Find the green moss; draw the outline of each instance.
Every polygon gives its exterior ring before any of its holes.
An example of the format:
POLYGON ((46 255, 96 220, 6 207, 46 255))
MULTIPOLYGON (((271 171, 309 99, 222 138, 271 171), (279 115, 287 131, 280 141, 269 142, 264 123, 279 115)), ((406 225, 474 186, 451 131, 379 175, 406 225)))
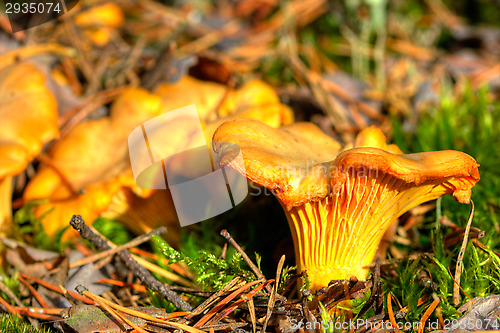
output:
POLYGON ((103 235, 110 240, 115 244, 120 245, 124 244, 132 240, 133 236, 129 230, 120 222, 100 217, 95 220, 92 226, 103 235))
POLYGON ((23 319, 10 315, 0 315, 0 332, 7 333, 49 333, 56 332, 45 325, 41 324, 35 327, 28 322, 23 319))
MULTIPOLYGON (((487 247, 486 252, 469 242, 463 258, 463 270, 461 280, 461 304, 473 297, 500 294, 500 259, 493 251, 500 251, 498 216, 500 207, 494 200, 500 197, 500 171, 497 164, 500 159, 500 133, 498 129, 500 122, 500 101, 490 101, 487 88, 476 90, 469 88, 457 96, 453 95, 451 89, 445 90, 441 98, 441 105, 428 111, 422 115, 413 134, 404 133, 401 124, 398 120, 394 121, 394 142, 404 148, 406 152, 415 152, 451 149, 463 151, 474 157, 480 165, 481 179, 472 190, 472 198, 475 203, 475 212, 472 226, 485 231, 485 237, 479 240, 487 247)), ((450 319, 458 316, 451 303, 454 283, 452 276, 455 272, 456 262, 461 243, 445 247, 443 239, 451 230, 440 225, 436 216, 442 213, 459 226, 465 227, 470 211, 470 206, 458 203, 452 196, 445 196, 436 210, 427 216, 423 225, 418 227, 419 243, 414 251, 424 251, 433 253, 429 258, 405 263, 397 267, 399 279, 385 278, 385 291, 391 290, 402 302, 402 306, 411 305, 407 320, 418 320, 432 300, 431 296, 424 305, 416 308, 416 300, 421 296, 435 292, 441 299, 440 305, 444 318, 450 319), (423 272, 434 284, 434 289, 416 277, 423 272), (425 240, 431 240, 430 247, 425 240)))
POLYGON ((46 234, 42 224, 42 222, 46 215, 50 214, 50 210, 40 217, 35 217, 34 209, 38 206, 46 202, 46 200, 34 200, 28 202, 15 213, 13 221, 14 223, 14 237, 27 243, 36 248, 60 252, 69 244, 61 241, 63 233, 69 226, 61 230, 53 236, 46 234))
POLYGON ((236 277, 242 278, 248 281, 256 279, 253 273, 241 267, 242 263, 242 258, 240 253, 236 252, 226 254, 226 259, 221 259, 212 253, 202 250, 198 251, 197 256, 192 258, 181 252, 177 251, 167 244, 161 237, 153 236, 152 238, 154 242, 169 261, 169 263, 184 262, 194 271, 197 277, 195 281, 207 289, 218 290, 226 283, 236 277))

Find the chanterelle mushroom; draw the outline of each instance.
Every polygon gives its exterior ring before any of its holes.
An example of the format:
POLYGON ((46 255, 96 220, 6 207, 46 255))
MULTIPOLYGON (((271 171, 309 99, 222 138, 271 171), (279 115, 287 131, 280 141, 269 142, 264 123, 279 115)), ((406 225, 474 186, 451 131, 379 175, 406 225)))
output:
POLYGON ((23 62, 1 67, 0 63, 0 206, 0 234, 10 233, 11 227, 11 211, 12 177, 22 172, 30 161, 39 154, 42 149, 43 145, 59 135, 58 125, 57 104, 56 100, 50 91, 45 85, 45 77, 35 66, 23 62))
POLYGON ((371 263, 382 236, 391 223, 408 210, 422 203, 452 193, 461 203, 469 203, 471 189, 479 179, 478 165, 474 159, 465 153, 454 151, 430 152, 404 155, 395 145, 386 145, 386 138, 378 128, 370 127, 360 133, 352 149, 341 151, 340 145, 313 125, 306 123, 297 123, 277 129, 273 129, 259 122, 250 120, 236 120, 221 125, 213 136, 214 148, 220 155, 219 163, 241 171, 243 166, 231 161, 236 149, 241 149, 247 178, 272 190, 285 209, 294 242, 298 271, 306 270, 314 290, 327 285, 332 279, 347 279, 354 276, 361 280, 366 280, 368 271, 365 267, 371 263))

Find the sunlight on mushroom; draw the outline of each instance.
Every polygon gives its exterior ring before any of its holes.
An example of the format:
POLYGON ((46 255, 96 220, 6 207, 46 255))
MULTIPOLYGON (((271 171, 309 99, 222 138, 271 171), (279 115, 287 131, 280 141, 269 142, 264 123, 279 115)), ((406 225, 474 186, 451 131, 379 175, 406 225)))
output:
POLYGON ((243 166, 231 161, 237 149, 234 145, 217 143, 232 142, 241 148, 247 178, 272 190, 284 208, 293 237, 298 271, 306 270, 313 289, 319 289, 335 279, 349 279, 352 275, 361 280, 367 279, 368 270, 366 266, 371 263, 384 232, 403 213, 420 204, 451 193, 462 203, 469 203, 471 189, 479 179, 478 165, 474 159, 465 153, 454 151, 429 152, 403 155, 395 145, 386 145, 383 133, 375 127, 370 127, 360 133, 352 149, 342 151, 339 144, 311 124, 299 123, 277 129, 273 129, 257 121, 241 120, 228 122, 220 126, 214 135, 214 149, 221 154, 220 165, 228 165, 241 172, 243 166))

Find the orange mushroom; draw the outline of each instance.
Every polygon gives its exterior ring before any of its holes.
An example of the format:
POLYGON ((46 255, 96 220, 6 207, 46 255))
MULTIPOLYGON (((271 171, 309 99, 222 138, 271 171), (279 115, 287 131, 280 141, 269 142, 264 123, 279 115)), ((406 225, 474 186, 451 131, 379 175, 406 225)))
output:
MULTIPOLYGON (((48 163, 42 165, 34 177, 30 180, 24 193, 24 200, 45 199, 49 200, 35 208, 35 215, 40 216, 45 216, 42 222, 46 234, 53 235, 67 224, 73 214, 80 214, 87 220, 92 222, 103 212, 107 209, 114 195, 125 188, 133 188, 137 191, 142 190, 135 185, 130 166, 127 143, 127 135, 139 124, 161 113, 161 101, 159 97, 138 88, 128 88, 112 104, 109 117, 81 122, 55 144, 49 152, 47 158, 48 163)), ((75 235, 74 230, 69 231, 75 235)), ((69 238, 69 233, 64 236, 69 238)))
MULTIPOLYGON (((127 143, 127 138, 132 131, 146 121, 195 101, 203 126, 205 137, 211 138, 215 129, 214 124, 232 117, 253 118, 261 120, 274 127, 291 122, 293 118, 291 110, 280 102, 273 90, 263 83, 258 84, 261 88, 252 90, 271 94, 266 100, 266 105, 259 104, 264 98, 255 101, 249 98, 249 94, 241 93, 247 85, 231 94, 238 94, 239 99, 231 98, 233 109, 219 101, 224 100, 226 86, 199 81, 189 77, 185 77, 176 83, 162 85, 155 94, 136 87, 127 89, 112 103, 109 116, 96 120, 83 121, 73 128, 67 135, 57 142, 48 154, 48 160, 52 165, 42 165, 34 178, 30 181, 24 194, 24 200, 41 199, 50 199, 35 209, 36 216, 41 216, 48 212, 42 221, 46 234, 53 235, 66 225, 73 214, 82 215, 86 221, 93 222, 99 215, 120 221, 137 233, 147 232, 160 225, 169 225, 169 232, 166 237, 171 244, 175 244, 178 237, 179 227, 171 197, 168 192, 143 189, 136 185, 132 173, 127 143), (224 118, 218 118, 216 110, 220 103, 225 108, 224 118), (216 115, 215 119, 211 120, 209 115, 216 115)), ((168 151, 172 147, 185 147, 190 135, 189 122, 181 126, 177 121, 157 128, 154 134, 159 136, 168 131, 176 141, 165 142, 160 151, 169 157, 168 151)))
POLYGON ((35 66, 25 63, 8 65, 0 69, 0 198, 0 234, 9 233, 12 215, 11 203, 12 185, 12 176, 21 173, 32 159, 40 153, 44 144, 59 135, 58 126, 57 103, 53 95, 45 85, 45 77, 35 66))
MULTIPOLYGON (((256 80, 250 80, 237 89, 232 89, 218 83, 202 81, 186 76, 174 83, 164 83, 157 88, 156 93, 162 100, 162 111, 166 113, 184 106, 188 103, 193 103, 200 118, 206 141, 210 144, 213 135, 218 126, 226 121, 241 118, 258 120, 272 127, 279 127, 293 122, 293 114, 289 107, 281 103, 273 88, 262 81, 256 80)), ((146 232, 168 221, 173 222, 177 220, 176 212, 169 189, 158 191, 152 190, 143 190, 142 196, 127 189, 113 197, 110 205, 103 216, 108 218, 121 220, 135 232, 146 232)), ((154 133, 148 133, 149 139, 153 139, 158 142, 169 142, 161 147, 156 147, 158 156, 172 156, 172 148, 189 146, 189 142, 195 141, 192 131, 187 131, 192 122, 188 120, 181 126, 179 120, 158 127, 154 133), (176 142, 172 142, 172 138, 176 138, 176 142), (164 135, 164 139, 158 139, 164 135)), ((178 170, 173 173, 183 174, 188 177, 202 174, 203 169, 199 162, 186 160, 188 155, 182 155, 181 161, 170 159, 168 168, 178 170)), ((177 222, 174 227, 179 228, 177 222)))
POLYGON ((125 20, 123 12, 119 5, 111 2, 107 3, 101 4, 78 13, 74 18, 74 21, 77 26, 82 29, 82 33, 84 37, 89 39, 96 45, 101 47, 106 45, 109 41, 115 29, 116 29, 124 25, 125 20))
POLYGON ((217 129, 213 139, 215 151, 219 153, 219 164, 230 166, 239 171, 245 170, 247 178, 272 190, 284 208, 293 237, 298 271, 306 270, 313 289, 320 289, 334 279, 348 279, 352 276, 364 281, 368 273, 367 265, 373 260, 378 245, 385 231, 400 215, 419 204, 452 193, 462 204, 470 201, 471 189, 479 179, 478 165, 474 159, 465 153, 454 151, 429 152, 404 155, 395 145, 387 145, 385 137, 379 129, 371 127, 359 133, 353 148, 342 151, 340 145, 310 123, 299 123, 275 129, 253 120, 237 120, 223 124, 217 129), (232 159, 240 150, 243 157, 244 168, 232 159))

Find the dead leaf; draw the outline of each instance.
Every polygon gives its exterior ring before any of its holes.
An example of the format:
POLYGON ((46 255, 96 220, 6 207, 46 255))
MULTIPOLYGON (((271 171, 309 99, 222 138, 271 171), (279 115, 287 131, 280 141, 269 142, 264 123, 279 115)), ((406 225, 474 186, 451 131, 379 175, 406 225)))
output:
POLYGON ((6 247, 6 251, 5 258, 6 262, 20 272, 40 278, 48 272, 48 270, 45 263, 55 263, 59 257, 58 253, 36 249, 11 239, 5 238, 0 238, 2 245, 6 247))
MULTIPOLYGON (((69 258, 65 255, 61 255, 58 259, 53 266, 49 273, 44 275, 42 278, 44 281, 53 285, 58 286, 64 285, 68 277, 69 265, 69 258)), ((43 286, 39 285, 37 289, 38 293, 49 303, 49 306, 57 308, 70 306, 70 302, 61 294, 47 288, 43 286)))
MULTIPOLYGON (((79 305, 77 306, 69 307, 61 312, 61 316, 67 320, 66 323, 68 325, 76 331, 80 333, 91 333, 95 332, 112 333, 120 333, 126 330, 132 329, 132 327, 123 322, 119 322, 112 316, 99 307, 91 305, 79 305)), ((165 310, 152 307, 130 307, 130 309, 142 312, 151 316, 158 318, 163 317, 168 317, 165 310)), ((146 320, 126 314, 122 313, 128 320, 141 327, 146 326, 146 320)))
POLYGON ((459 312, 463 312, 467 310, 467 313, 460 318, 452 323, 446 332, 457 332, 466 330, 469 331, 475 331, 498 330, 500 327, 500 295, 491 295, 487 297, 477 297, 469 301, 457 310, 459 312))

